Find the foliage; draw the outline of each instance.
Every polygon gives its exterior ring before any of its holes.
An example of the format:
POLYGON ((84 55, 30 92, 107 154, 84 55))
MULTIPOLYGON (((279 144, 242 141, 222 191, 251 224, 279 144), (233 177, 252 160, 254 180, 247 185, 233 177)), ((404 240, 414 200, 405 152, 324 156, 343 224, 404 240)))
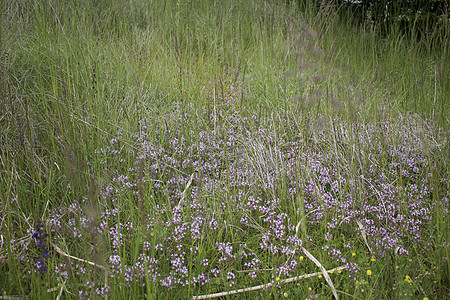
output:
POLYGON ((448 121, 449 97, 448 52, 437 44, 449 35, 445 30, 416 44, 393 32, 381 39, 378 30, 369 24, 356 24, 349 18, 343 19, 332 5, 320 5, 319 10, 275 1, 121 1, 19 0, 1 2, 0 39, 0 292, 5 298, 18 296, 36 298, 129 298, 174 299, 263 285, 264 287, 227 298, 332 298, 335 291, 339 296, 361 299, 408 298, 443 298, 449 293, 449 244, 448 121), (319 265, 329 271, 329 278, 321 271, 319 265))
MULTIPOLYGON (((422 0, 418 1, 414 0, 407 1, 377 0, 362 0, 358 1, 344 0, 336 0, 332 1, 315 1, 314 9, 318 11, 326 7, 331 6, 340 11, 341 16, 345 18, 351 16, 352 20, 357 24, 369 24, 375 28, 380 35, 385 37, 390 34, 401 34, 415 41, 419 41, 430 38, 448 31, 449 23, 449 6, 447 1, 437 0, 422 0)), ((444 38, 442 40, 433 41, 433 46, 444 47, 449 47, 444 38)), ((303 2, 308 1, 298 1, 300 6, 305 7, 303 2)), ((313 8, 308 5, 307 9, 313 8)))

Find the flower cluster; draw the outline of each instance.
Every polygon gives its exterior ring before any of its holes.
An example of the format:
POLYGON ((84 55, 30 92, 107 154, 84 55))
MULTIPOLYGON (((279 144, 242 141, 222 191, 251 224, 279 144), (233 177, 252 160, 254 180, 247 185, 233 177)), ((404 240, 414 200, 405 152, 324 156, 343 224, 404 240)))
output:
POLYGON ((47 247, 46 240, 49 234, 45 233, 44 226, 41 220, 37 220, 36 224, 35 225, 35 230, 32 236, 35 239, 39 254, 38 258, 37 267, 38 271, 43 272, 47 271, 47 266, 45 262, 45 260, 50 258, 50 254, 48 249, 45 248, 47 247))
MULTIPOLYGON (((235 285, 241 275, 256 281, 262 269, 272 269, 277 277, 291 276, 297 272, 301 259, 299 249, 304 243, 298 231, 300 221, 309 223, 306 239, 311 242, 320 232, 322 253, 334 264, 347 263, 350 276, 355 279, 360 267, 351 262, 352 241, 340 242, 342 235, 360 235, 375 254, 382 256, 397 249, 400 255, 408 254, 408 244, 425 247, 424 239, 434 206, 430 175, 426 172, 430 157, 439 150, 439 144, 432 142, 443 138, 426 122, 422 122, 410 116, 403 116, 396 122, 356 122, 351 124, 339 119, 330 120, 330 131, 316 131, 314 121, 307 132, 302 131, 295 116, 277 116, 278 127, 274 128, 275 119, 265 124, 256 116, 244 116, 235 109, 236 103, 225 97, 236 95, 225 91, 223 101, 212 112, 206 109, 193 112, 199 117, 192 118, 188 112, 177 107, 163 117, 151 115, 139 123, 140 131, 135 133, 133 149, 127 152, 119 139, 112 139, 106 147, 97 151, 98 157, 112 180, 101 188, 100 199, 106 206, 93 230, 82 208, 74 206, 68 211, 53 210, 48 222, 49 227, 61 234, 60 215, 71 212, 70 224, 74 238, 79 239, 84 235, 107 234, 110 247, 109 262, 113 276, 124 278, 127 283, 144 283, 148 277, 155 284, 167 288, 202 285, 221 278, 226 285, 235 285), (140 208, 137 219, 130 217, 124 220, 120 212, 129 209, 130 202, 140 208), (133 260, 122 256, 123 249, 137 254, 133 260), (136 231, 143 234, 140 244, 134 245, 136 231), (124 167, 122 163, 132 156, 135 165, 124 167), (423 132, 419 138, 416 134, 417 130, 423 132), (297 134, 285 134, 297 130, 297 134)), ((448 209, 447 201, 442 204, 448 209)))

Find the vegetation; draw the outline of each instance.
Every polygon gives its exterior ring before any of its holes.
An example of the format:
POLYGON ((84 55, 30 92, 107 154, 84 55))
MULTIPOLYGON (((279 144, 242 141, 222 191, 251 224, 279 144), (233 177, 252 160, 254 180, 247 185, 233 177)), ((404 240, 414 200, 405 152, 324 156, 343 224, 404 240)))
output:
MULTIPOLYGON (((442 32, 443 27, 448 26, 448 14, 450 8, 447 1, 439 0, 406 0, 402 1, 380 0, 361 0, 357 1, 349 0, 334 0, 332 5, 341 6, 341 11, 352 10, 352 17, 357 22, 369 22, 372 26, 377 27, 380 34, 387 35, 401 31, 405 35, 419 42, 425 35, 436 39, 437 35, 432 33, 435 31, 442 32)), ((314 1, 319 5, 324 1, 314 1)))
POLYGON ((442 299, 449 295, 449 185, 448 158, 449 100, 448 15, 440 29, 411 39, 394 30, 383 38, 371 24, 353 24, 350 12, 325 4, 317 8, 278 1, 162 1, 18 0, 1 2, 0 39, 0 291, 2 299, 23 298, 202 299, 196 296, 235 291, 220 297, 228 299, 263 298, 442 299))

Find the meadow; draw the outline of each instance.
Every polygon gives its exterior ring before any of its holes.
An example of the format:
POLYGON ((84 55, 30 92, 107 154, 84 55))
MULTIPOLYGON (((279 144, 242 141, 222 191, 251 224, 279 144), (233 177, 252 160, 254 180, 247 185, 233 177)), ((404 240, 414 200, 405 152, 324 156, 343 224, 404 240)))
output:
POLYGON ((399 30, 380 37, 375 26, 354 24, 351 13, 325 2, 319 8, 283 1, 121 0, 17 0, 0 2, 0 299, 444 299, 450 295, 449 166, 449 118, 450 100, 449 14, 425 35, 405 37, 399 30))

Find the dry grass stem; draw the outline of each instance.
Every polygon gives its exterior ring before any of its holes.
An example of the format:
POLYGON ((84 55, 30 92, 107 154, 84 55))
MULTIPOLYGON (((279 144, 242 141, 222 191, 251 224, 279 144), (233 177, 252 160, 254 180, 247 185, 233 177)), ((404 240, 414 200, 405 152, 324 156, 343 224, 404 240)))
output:
POLYGON ((192 173, 187 184, 186 185, 185 189, 184 190, 181 194, 180 199, 177 205, 177 208, 181 208, 181 203, 185 200, 186 196, 186 193, 192 182, 194 175, 194 173, 192 173))
POLYGON ((331 288, 335 299, 339 299, 338 298, 337 292, 328 274, 329 270, 328 272, 319 261, 308 251, 303 247, 302 246, 302 250, 308 258, 310 258, 322 271, 322 273, 326 281, 331 288))
POLYGON ((362 224, 359 220, 356 220, 356 222, 358 225, 359 229, 360 229, 365 243, 367 247, 371 254, 373 254, 373 252, 371 248, 368 244, 366 235, 364 227, 362 224))

